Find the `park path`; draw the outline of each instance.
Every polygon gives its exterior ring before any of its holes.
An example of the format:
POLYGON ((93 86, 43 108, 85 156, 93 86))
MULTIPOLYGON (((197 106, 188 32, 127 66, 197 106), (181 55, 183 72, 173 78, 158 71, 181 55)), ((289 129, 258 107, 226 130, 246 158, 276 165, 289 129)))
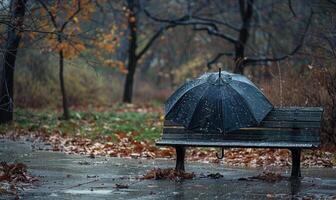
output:
MULTIPOLYGON (((192 180, 177 181, 165 180, 141 180, 136 178, 155 168, 166 168, 174 166, 174 160, 151 160, 102 157, 90 158, 86 156, 70 155, 58 152, 38 151, 31 147, 31 142, 15 141, 0 139, 0 160, 8 162, 22 162, 28 165, 28 172, 40 179, 38 186, 31 186, 20 192, 22 199, 145 199, 255 199, 284 198, 289 199, 296 196, 298 200, 303 197, 336 199, 336 169, 324 168, 309 168, 302 171, 304 178, 298 181, 292 181, 286 179, 273 183, 257 180, 245 179, 260 174, 262 170, 256 169, 228 168, 220 165, 200 163, 187 163, 187 170, 195 173, 197 177, 192 180), (220 173, 225 177, 218 179, 204 178, 204 174, 220 173), (123 186, 127 184, 127 188, 121 189, 116 188, 117 184, 123 186)), ((271 169, 277 172, 283 172, 283 176, 289 176, 289 169, 271 169)), ((0 199, 9 199, 13 198, 0 193, 0 199)))

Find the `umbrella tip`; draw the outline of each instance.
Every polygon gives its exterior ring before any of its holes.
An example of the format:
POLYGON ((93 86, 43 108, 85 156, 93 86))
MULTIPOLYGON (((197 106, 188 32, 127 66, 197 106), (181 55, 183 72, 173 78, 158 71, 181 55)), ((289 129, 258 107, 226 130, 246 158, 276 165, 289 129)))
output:
POLYGON ((221 67, 219 67, 219 78, 221 78, 221 67))

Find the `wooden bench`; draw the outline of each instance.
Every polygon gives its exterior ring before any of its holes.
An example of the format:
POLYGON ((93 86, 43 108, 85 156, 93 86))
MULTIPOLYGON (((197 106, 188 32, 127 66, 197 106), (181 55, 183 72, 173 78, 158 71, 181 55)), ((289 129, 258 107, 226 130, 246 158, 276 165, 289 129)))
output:
POLYGON ((288 108, 274 108, 259 125, 258 127, 242 128, 236 131, 224 134, 214 133, 202 133, 195 131, 191 131, 170 121, 165 120, 163 130, 163 135, 161 140, 156 142, 157 145, 166 146, 173 146, 176 150, 176 169, 185 171, 184 162, 186 147, 217 147, 248 148, 286 148, 291 151, 292 161, 292 166, 291 177, 301 177, 300 167, 301 149, 316 148, 320 146, 320 130, 323 108, 317 107, 305 107, 301 108, 297 107, 290 107, 288 108))

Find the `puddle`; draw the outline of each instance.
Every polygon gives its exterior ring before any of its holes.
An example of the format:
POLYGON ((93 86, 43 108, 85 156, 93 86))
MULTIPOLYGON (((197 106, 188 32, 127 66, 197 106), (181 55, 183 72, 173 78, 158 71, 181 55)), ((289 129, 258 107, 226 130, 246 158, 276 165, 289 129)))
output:
MULTIPOLYGON (((39 177, 41 184, 37 187, 28 188, 22 192, 23 199, 76 199, 152 199, 158 198, 163 199, 206 199, 210 196, 214 199, 256 199, 264 198, 287 199, 293 197, 299 199, 303 199, 303 197, 310 197, 313 199, 335 199, 336 183, 336 173, 335 169, 327 168, 302 168, 303 178, 299 182, 286 180, 274 183, 270 183, 261 181, 248 181, 243 178, 259 175, 262 168, 249 169, 243 168, 228 168, 220 164, 205 164, 194 162, 188 162, 187 171, 193 172, 199 176, 191 181, 185 181, 179 182, 160 180, 148 180, 140 181, 134 178, 156 167, 165 168, 175 165, 174 161, 156 160, 136 160, 120 158, 108 158, 105 165, 105 158, 93 160, 89 159, 85 156, 79 156, 69 155, 57 152, 32 151, 30 145, 22 145, 17 142, 9 141, 3 142, 0 137, 0 157, 2 161, 11 162, 15 161, 26 163, 32 174, 39 177), (205 175, 217 172, 225 176, 220 179, 215 179, 199 178, 201 173, 205 175), (116 188, 116 183, 128 185, 130 188, 120 189, 116 188), (77 163, 83 162, 84 166, 77 163), (89 165, 84 165, 86 161, 89 165)), ((291 172, 287 172, 282 175, 289 177, 291 172)), ((282 168, 278 168, 281 172, 285 172, 282 168)), ((0 195, 0 199, 7 199, 4 197, 0 195)), ((273 169, 277 171, 278 167, 273 169)))
POLYGON ((71 194, 92 194, 105 195, 110 194, 114 191, 110 190, 101 190, 103 189, 97 190, 82 190, 68 189, 70 190, 65 190, 64 193, 71 194))
POLYGON ((48 196, 54 197, 56 197, 59 196, 55 193, 53 193, 48 196))

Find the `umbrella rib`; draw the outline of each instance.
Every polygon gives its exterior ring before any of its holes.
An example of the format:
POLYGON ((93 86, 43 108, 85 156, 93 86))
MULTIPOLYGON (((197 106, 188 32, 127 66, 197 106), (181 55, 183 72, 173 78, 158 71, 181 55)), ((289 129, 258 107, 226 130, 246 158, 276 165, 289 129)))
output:
POLYGON ((191 115, 192 116, 190 121, 189 120, 188 128, 189 129, 193 128, 189 126, 189 125, 193 123, 190 123, 192 122, 195 115, 194 114, 200 104, 201 100, 205 97, 205 95, 208 91, 209 85, 208 85, 201 96, 201 97, 197 103, 194 110, 193 111, 191 115))
MULTIPOLYGON (((238 124, 242 124, 238 114, 236 114, 238 122, 240 123, 238 124)), ((227 132, 229 132, 237 129, 233 128, 229 128, 231 129, 227 129, 227 132)), ((234 100, 237 102, 239 102, 235 96, 233 95, 232 95, 234 100)), ((234 90, 229 87, 226 88, 232 89, 230 91, 236 92, 234 90)), ((222 90, 226 92, 228 91, 222 90)), ((239 128, 241 128, 240 125, 239 128)), ((223 96, 223 93, 222 94, 223 96)))
MULTIPOLYGON (((229 96, 228 90, 221 90, 221 93, 222 97, 229 96), (224 94, 225 93, 227 94, 224 94)), ((231 129, 227 129, 226 132, 230 132, 232 128, 231 129)), ((223 116, 223 123, 225 121, 224 114, 223 116)), ((237 118, 239 122, 240 125, 240 119, 238 116, 237 118)), ((234 96, 235 95, 232 95, 234 98, 236 102, 237 102, 237 101, 234 96)), ((225 98, 221 98, 221 101, 225 100, 223 99, 225 98)), ((225 87, 230 88, 228 86, 225 87)), ((225 105, 224 107, 225 110, 226 108, 228 107, 225 108, 225 105)), ((225 112, 226 110, 223 111, 225 112)))
MULTIPOLYGON (((178 103, 182 101, 185 96, 185 94, 186 96, 188 92, 191 92, 191 90, 198 89, 198 87, 204 86, 202 85, 207 83, 203 83, 201 84, 200 84, 192 88, 182 95, 174 105, 173 107, 172 105, 172 109, 165 115, 167 119, 168 118, 170 117, 168 117, 170 113, 174 110, 174 106, 178 104, 178 103)), ((203 95, 203 93, 201 97, 202 99, 203 95)), ((184 124, 182 124, 186 126, 184 127, 188 127, 184 124)), ((174 122, 174 119, 173 120, 174 122)))
MULTIPOLYGON (((241 94, 237 92, 237 91, 230 87, 228 87, 229 89, 235 93, 237 93, 245 103, 248 108, 248 111, 258 125, 259 123, 251 111, 252 110, 245 98, 244 98, 240 95, 241 94)), ((235 96, 233 94, 233 98, 238 102, 235 96)))
MULTIPOLYGON (((178 96, 180 97, 175 99, 179 99, 173 103, 172 104, 170 107, 169 111, 165 113, 166 117, 168 115, 176 103, 178 103, 183 96, 191 90, 205 83, 205 81, 199 80, 199 83, 195 84, 197 85, 193 87, 189 87, 191 88, 185 90, 181 95, 178 96)), ((170 96, 175 96, 175 93, 174 93, 170 96)), ((189 83, 191 82, 187 83, 185 84, 191 84, 189 83)), ((196 82, 197 80, 198 79, 194 80, 196 82)), ((168 100, 167 103, 169 100, 168 98, 168 100)))
MULTIPOLYGON (((218 113, 222 113, 222 114, 223 116, 222 115, 221 125, 223 129, 222 132, 225 134, 226 131, 225 130, 226 126, 225 128, 225 122, 224 124, 225 120, 225 116, 226 117, 224 113, 221 112, 223 111, 222 109, 224 108, 225 109, 225 102, 223 102, 223 101, 225 97, 224 92, 223 94, 224 90, 220 90, 220 94, 221 96, 220 100, 221 104, 222 107, 219 109, 217 109, 221 111, 218 113)), ((225 111, 227 110, 224 110, 225 111)))
MULTIPOLYGON (((271 105, 272 109, 273 107, 272 103, 268 100, 260 89, 255 87, 254 85, 250 85, 250 84, 244 82, 240 82, 236 80, 234 80, 240 84, 244 84, 248 87, 256 88, 258 90, 256 91, 260 93, 260 95, 262 95, 264 97, 263 100, 270 105, 271 105)), ((244 97, 244 95, 239 95, 243 97, 241 98, 244 99, 244 100, 249 107, 251 111, 252 110, 249 103, 248 102, 244 97)), ((259 125, 259 122, 254 115, 255 120, 258 122, 259 125)), ((230 84, 231 87, 234 88, 236 87, 230 84)), ((238 91, 234 90, 236 92, 239 94, 241 94, 238 91)))
MULTIPOLYGON (((265 96, 261 90, 252 83, 253 85, 247 83, 242 81, 234 80, 232 80, 242 84, 244 84, 248 86, 252 86, 253 88, 257 89, 258 93, 259 92, 264 96, 265 96)), ((272 103, 266 98, 264 98, 268 103, 272 105, 272 103)))

